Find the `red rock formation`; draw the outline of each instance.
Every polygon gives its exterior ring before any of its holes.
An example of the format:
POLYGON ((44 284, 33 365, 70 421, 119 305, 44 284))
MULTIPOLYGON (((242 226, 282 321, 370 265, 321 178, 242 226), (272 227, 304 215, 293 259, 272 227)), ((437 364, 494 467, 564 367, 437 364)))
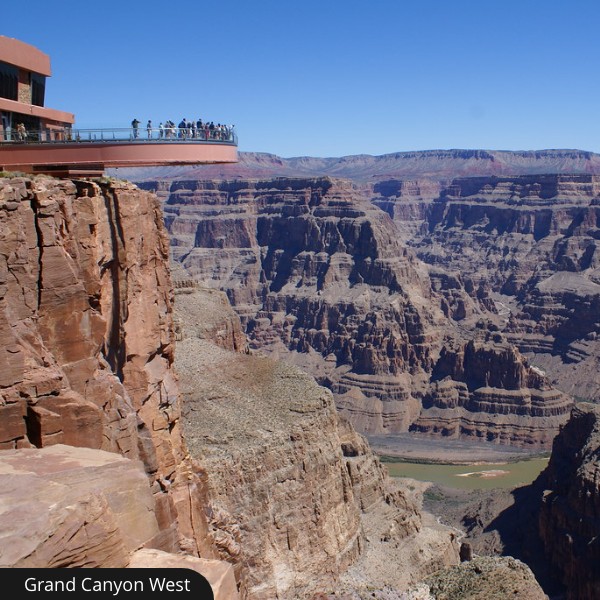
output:
POLYGON ((156 506, 157 531, 153 539, 145 542, 168 551, 181 549, 210 556, 212 552, 201 505, 200 482, 192 475, 180 431, 178 393, 173 372, 172 293, 168 268, 168 243, 157 198, 126 183, 75 182, 38 177, 0 179, 0 353, 3 367, 0 371, 0 448, 46 447, 59 443, 114 452, 144 464, 156 506))

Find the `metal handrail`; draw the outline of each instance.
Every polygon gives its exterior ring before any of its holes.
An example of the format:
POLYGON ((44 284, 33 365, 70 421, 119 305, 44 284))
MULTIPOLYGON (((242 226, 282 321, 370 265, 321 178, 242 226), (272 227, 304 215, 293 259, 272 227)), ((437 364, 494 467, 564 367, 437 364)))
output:
POLYGON ((205 127, 201 129, 193 128, 165 127, 161 129, 154 127, 148 131, 146 127, 132 128, 90 129, 74 129, 70 128, 29 130, 24 134, 15 128, 0 132, 0 144, 32 144, 97 143, 112 143, 116 142, 133 143, 155 142, 166 143, 194 143, 198 142, 237 145, 237 136, 231 127, 222 126, 222 129, 205 127))

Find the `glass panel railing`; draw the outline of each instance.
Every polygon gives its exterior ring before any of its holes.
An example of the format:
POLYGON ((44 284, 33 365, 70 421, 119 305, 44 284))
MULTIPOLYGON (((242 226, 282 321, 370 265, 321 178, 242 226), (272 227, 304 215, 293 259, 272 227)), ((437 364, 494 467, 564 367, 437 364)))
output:
POLYGON ((195 127, 184 128, 174 127, 151 128, 76 129, 74 128, 27 130, 16 128, 0 131, 0 143, 27 143, 44 144, 49 143, 108 143, 123 142, 132 143, 156 142, 165 143, 220 143, 237 145, 237 136, 232 128, 224 126, 212 128, 208 127, 199 128, 195 127))

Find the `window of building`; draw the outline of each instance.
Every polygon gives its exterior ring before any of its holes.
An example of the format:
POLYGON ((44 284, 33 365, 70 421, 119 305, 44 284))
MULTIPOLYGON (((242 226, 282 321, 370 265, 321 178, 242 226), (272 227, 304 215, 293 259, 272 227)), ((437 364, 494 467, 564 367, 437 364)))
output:
POLYGON ((45 84, 45 77, 36 73, 31 73, 32 104, 38 106, 44 106, 45 84))
POLYGON ((18 68, 12 65, 0 61, 0 97, 12 100, 18 100, 18 68))

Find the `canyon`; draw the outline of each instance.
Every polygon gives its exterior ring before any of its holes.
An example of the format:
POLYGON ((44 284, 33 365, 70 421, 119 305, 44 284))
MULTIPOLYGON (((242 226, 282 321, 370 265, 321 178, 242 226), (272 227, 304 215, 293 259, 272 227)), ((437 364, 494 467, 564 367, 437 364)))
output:
POLYGON ((249 353, 241 325, 223 294, 180 280, 173 285, 168 263, 168 242, 158 199, 128 183, 111 180, 75 181, 14 176, 0 178, 2 355, 0 479, 0 564, 4 567, 181 567, 197 570, 209 580, 217 599, 306 598, 335 589, 351 566, 359 573, 347 584, 353 592, 378 583, 406 586, 459 560, 456 534, 425 516, 409 491, 393 484, 365 441, 335 410, 331 393, 297 368, 249 353), (380 555, 398 557, 408 568, 401 577, 380 555), (177 347, 181 383, 174 368, 177 347), (181 310, 174 314, 176 297, 181 310))
MULTIPOLYGON (((588 174, 520 174, 406 181, 368 176, 372 157, 359 157, 361 175, 346 180, 320 173, 255 178, 146 180, 138 187, 115 179, 79 181, 16 177, 0 179, 0 350, 2 354, 0 475, 4 484, 0 500, 0 559, 2 566, 188 566, 206 575, 219 598, 364 598, 376 590, 384 597, 438 598, 467 588, 472 597, 499 589, 544 598, 528 567, 514 558, 475 559, 459 564, 457 531, 440 524, 422 509, 418 486, 392 481, 362 435, 412 431, 414 435, 474 439, 553 451, 549 467, 532 489, 538 548, 573 598, 593 598, 598 584, 579 569, 593 560, 596 436, 595 405, 572 401, 596 398, 596 176, 588 174)), ((550 160, 593 168, 595 155, 550 151, 550 160)), ((468 154, 468 164, 493 163, 489 156, 468 154)), ((512 156, 531 170, 532 156, 512 156)))
POLYGON ((547 449, 575 400, 594 400, 599 390, 598 296, 598 156, 570 149, 519 153, 453 150, 323 159, 308 157, 285 159, 271 155, 241 153, 239 164, 165 170, 158 181, 142 170, 131 173, 143 188, 155 191, 163 201, 166 224, 171 236, 172 260, 198 281, 225 291, 244 324, 252 347, 300 365, 333 391, 338 408, 362 432, 371 435, 409 430, 454 437, 467 437, 547 449))
POLYGON ((547 450, 570 410, 574 397, 592 397, 597 389, 596 306, 594 242, 596 182, 593 176, 541 176, 492 179, 482 178, 457 179, 448 185, 385 181, 367 185, 327 177, 155 182, 140 183, 161 196, 172 247, 172 260, 193 279, 226 292, 248 333, 251 347, 301 366, 334 392, 337 408, 363 433, 376 435, 410 430, 448 437, 466 437, 547 450), (583 219, 585 224, 575 230, 573 221, 583 219))
MULTIPOLYGON (((433 152, 335 159, 282 159, 268 155, 243 155, 240 165, 193 171, 172 171, 156 182, 140 173, 140 185, 157 192, 163 201, 167 226, 172 236, 172 260, 192 277, 226 292, 248 331, 250 347, 299 365, 332 390, 339 410, 361 431, 377 438, 398 430, 484 440, 547 450, 562 427, 568 432, 585 419, 566 420, 576 401, 597 401, 599 387, 598 303, 599 299, 597 206, 600 201, 597 156, 575 151, 547 151, 532 153, 433 152), (361 251, 363 236, 371 236, 371 256, 361 251), (372 209, 373 205, 389 216, 392 225, 372 209)), ((545 539, 531 550, 523 539, 506 544, 493 541, 494 523, 501 522, 502 536, 515 540, 502 516, 502 508, 477 507, 473 519, 492 514, 486 553, 511 552, 526 559, 550 589, 563 586, 569 598, 594 598, 598 583, 582 576, 578 566, 590 558, 580 542, 573 560, 574 546, 552 548, 557 539, 594 539, 594 525, 577 527, 567 515, 581 493, 595 499, 597 492, 572 475, 578 468, 570 462, 560 477, 573 482, 567 501, 557 492, 515 494, 515 510, 529 520, 520 521, 533 539, 545 539), (551 493, 553 511, 538 512, 551 493), (548 575, 548 559, 555 569, 548 575)), ((560 435, 555 442, 551 464, 560 464, 573 448, 565 449, 560 435)), ((594 446, 588 430, 577 433, 579 443, 594 446)), ((582 523, 590 522, 590 511, 583 506, 582 523)))

